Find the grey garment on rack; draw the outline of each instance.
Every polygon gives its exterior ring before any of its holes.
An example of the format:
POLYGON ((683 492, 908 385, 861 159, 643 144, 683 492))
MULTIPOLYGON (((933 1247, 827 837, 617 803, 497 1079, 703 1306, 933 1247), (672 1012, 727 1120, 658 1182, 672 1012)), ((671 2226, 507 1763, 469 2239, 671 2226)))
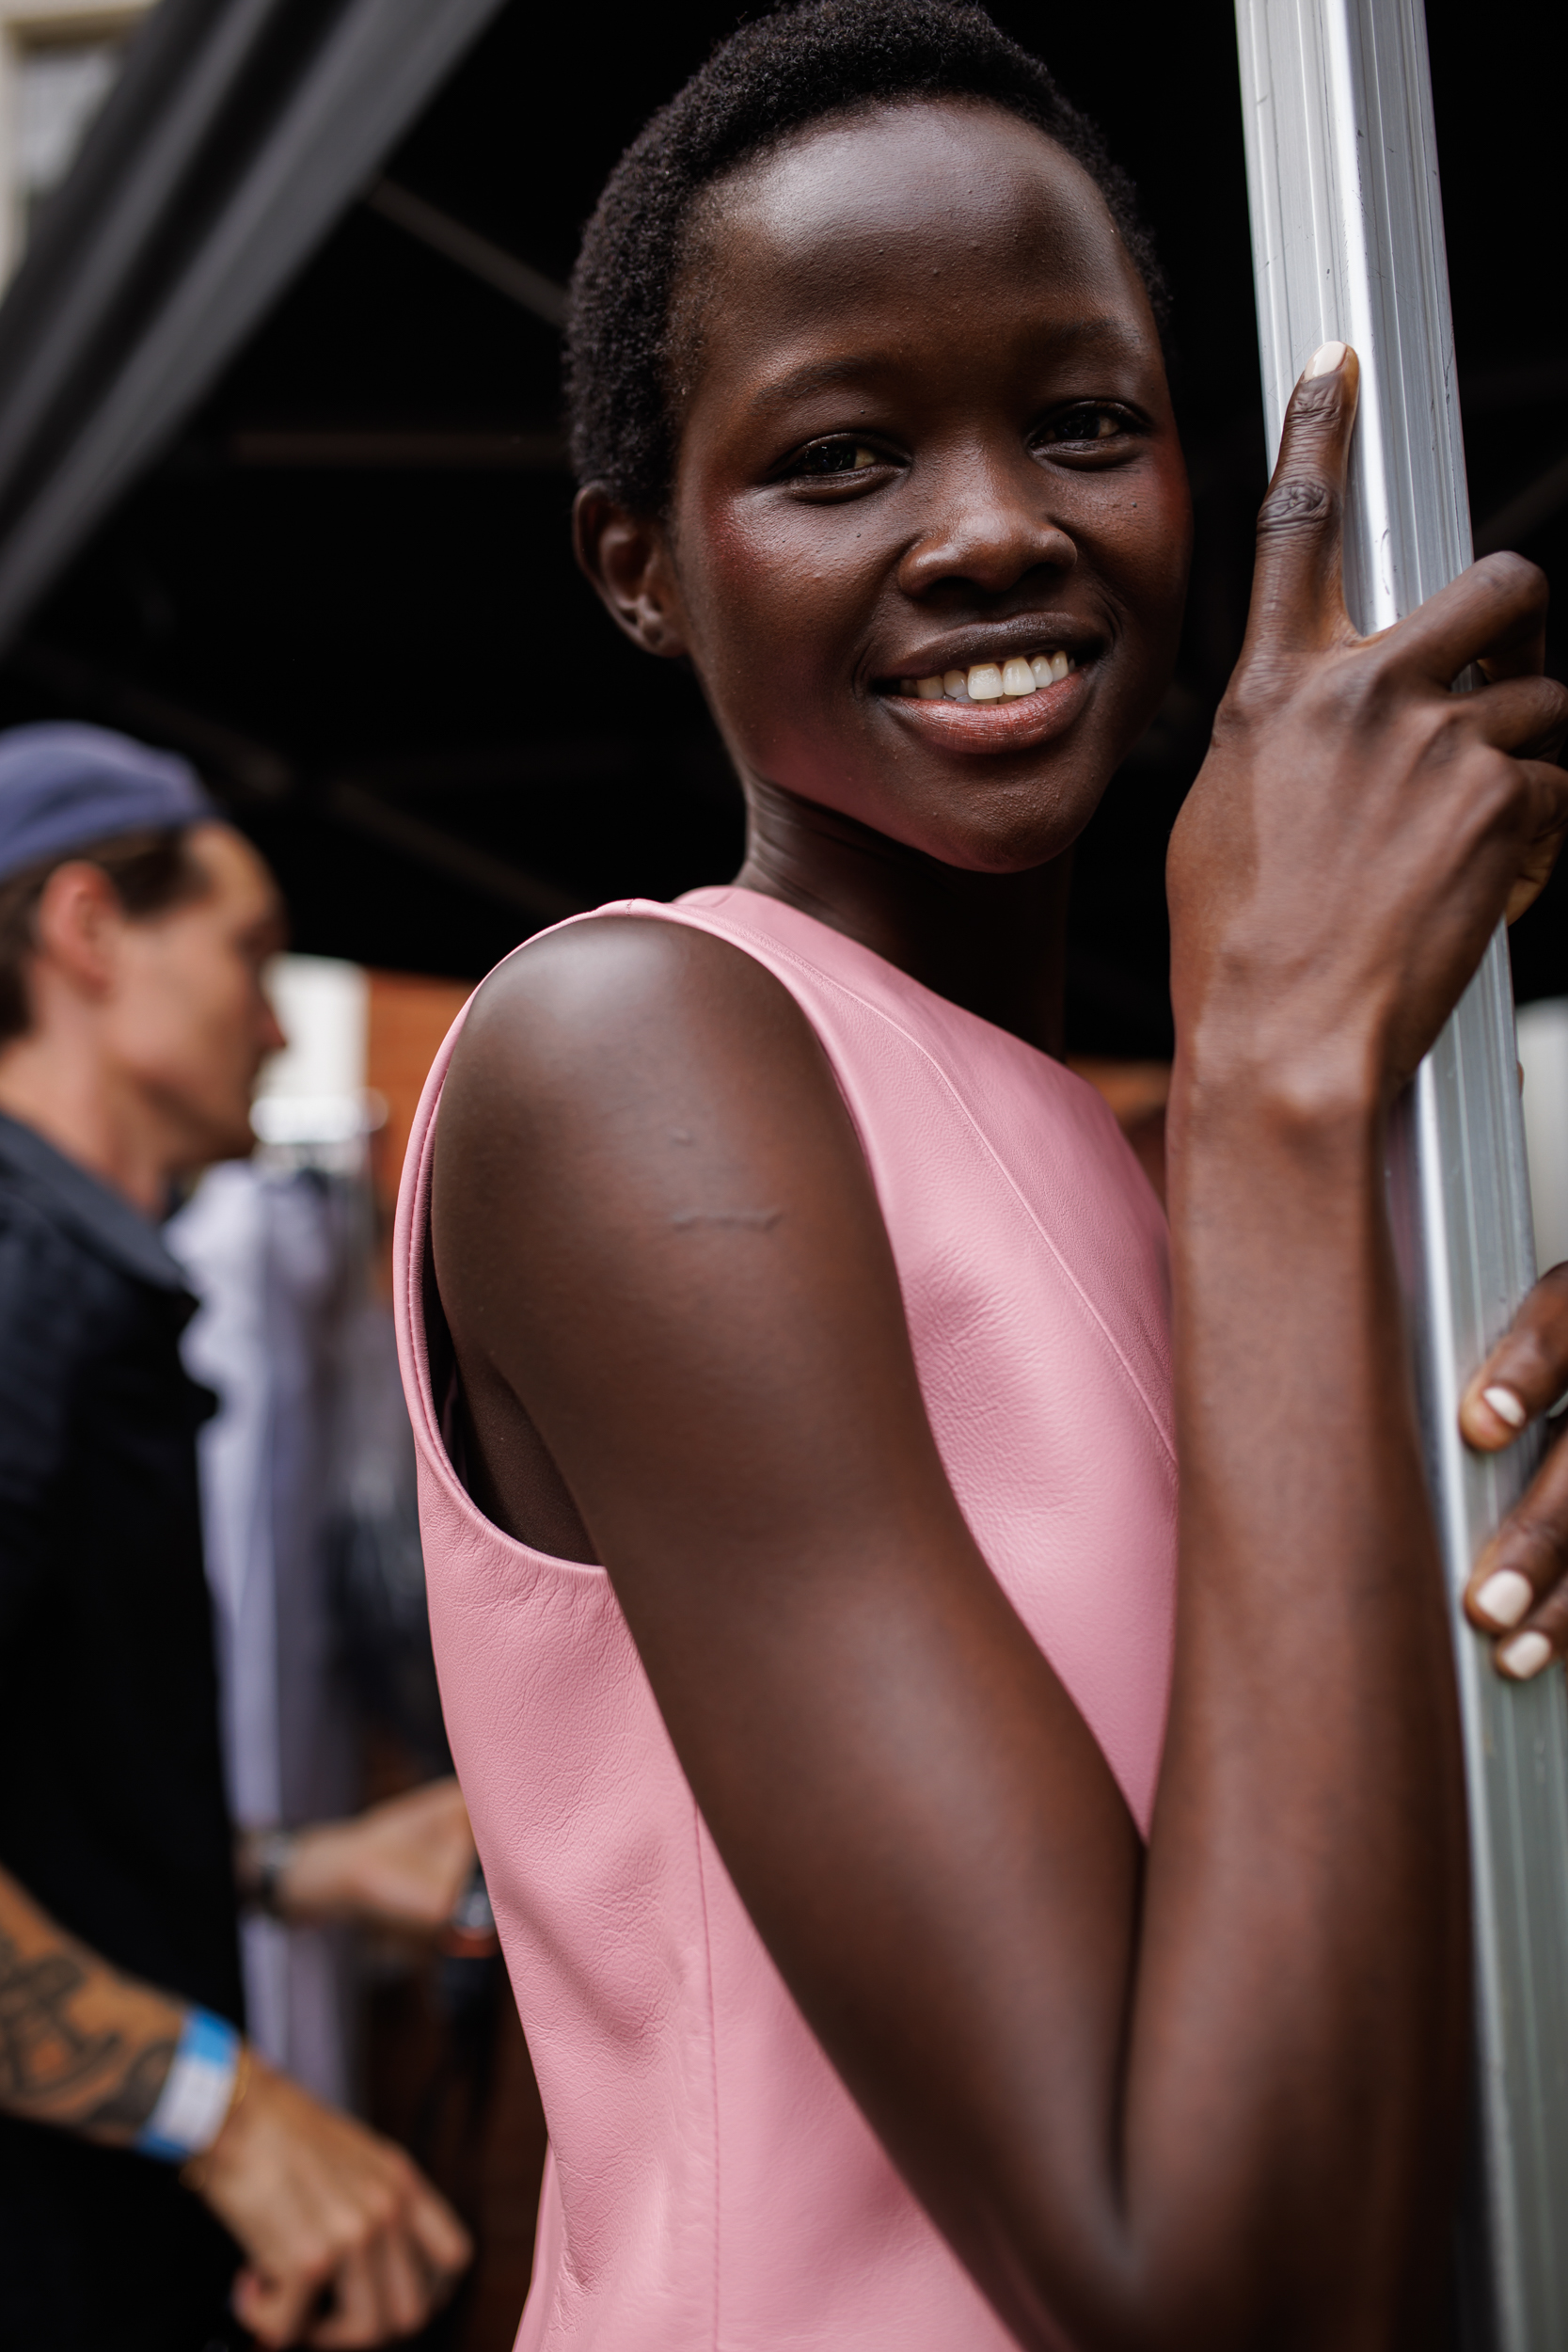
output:
MULTIPOLYGON (((214 1605, 230 1805, 244 1827, 287 1825, 352 1812, 358 1794, 353 1711, 341 1672, 329 1589, 327 1538, 336 1483, 337 1364, 341 1320, 363 1288, 363 1217, 343 1181, 245 1162, 214 1168, 165 1232, 202 1304, 184 1339, 187 1366, 219 1396, 219 1411, 203 1433, 200 1462, 207 1572, 214 1605)), ((346 2105, 353 2082, 350 1957, 341 1935, 249 1918, 243 1929, 247 2006, 257 2047, 322 2097, 346 2105)))

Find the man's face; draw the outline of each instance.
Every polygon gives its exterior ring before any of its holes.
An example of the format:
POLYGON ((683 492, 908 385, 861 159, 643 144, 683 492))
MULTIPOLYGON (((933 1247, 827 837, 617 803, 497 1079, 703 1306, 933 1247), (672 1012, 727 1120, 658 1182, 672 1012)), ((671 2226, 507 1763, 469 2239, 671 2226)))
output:
POLYGON ((187 851, 206 879, 205 890, 160 914, 120 924, 115 946, 116 981, 108 1011, 110 1054, 124 1081, 155 1106, 169 1130, 180 1170, 247 1153, 253 1141, 248 1119, 252 1090, 263 1058, 282 1046, 284 1038, 262 986, 262 968, 285 939, 281 903, 267 867, 242 836, 221 823, 197 826, 187 836, 187 851))

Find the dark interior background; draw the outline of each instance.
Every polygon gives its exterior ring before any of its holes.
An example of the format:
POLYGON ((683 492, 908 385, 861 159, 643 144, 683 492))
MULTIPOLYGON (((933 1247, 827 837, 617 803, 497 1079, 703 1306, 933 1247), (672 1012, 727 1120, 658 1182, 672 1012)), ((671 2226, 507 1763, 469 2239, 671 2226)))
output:
MULTIPOLYGON (((635 891, 664 898, 734 869, 741 835, 738 795, 692 680, 622 643, 574 570, 566 539, 571 485, 559 448, 558 336, 539 319, 362 205, 342 219, 167 456, 96 533, 0 671, 0 722, 64 712, 98 718, 190 749, 283 878, 298 947, 406 970, 477 976, 540 920, 538 884, 561 906, 635 891)), ((1173 285, 1180 410, 1196 494, 1197 558, 1179 681, 1149 736, 1117 778, 1079 851, 1069 1027, 1076 1051, 1140 1057, 1169 1050, 1163 852, 1242 633, 1263 459, 1233 24, 1226 0, 1114 12, 1000 5, 998 21, 1040 51, 1137 181, 1173 285)), ((1551 570, 1562 548, 1568 504, 1528 492, 1568 450, 1568 345, 1560 295, 1564 213, 1557 93, 1544 56, 1548 12, 1533 0, 1486 23, 1443 0, 1429 14, 1473 506, 1478 531, 1513 507, 1512 541, 1551 570)), ((562 16, 513 0, 386 166, 389 179, 561 281, 606 171, 642 121, 736 20, 733 4, 562 16)), ((1568 993, 1568 880, 1556 883, 1514 936, 1521 994, 1568 993)))

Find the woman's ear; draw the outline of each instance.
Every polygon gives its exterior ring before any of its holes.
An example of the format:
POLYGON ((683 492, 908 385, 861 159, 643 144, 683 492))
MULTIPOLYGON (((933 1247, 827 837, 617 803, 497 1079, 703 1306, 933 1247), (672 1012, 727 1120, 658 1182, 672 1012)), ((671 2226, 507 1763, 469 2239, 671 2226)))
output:
POLYGON ((621 629, 645 651, 669 658, 682 656, 688 651, 683 608, 665 530, 656 518, 635 514, 614 501, 602 484, 592 483, 578 491, 574 506, 574 545, 578 563, 621 629))

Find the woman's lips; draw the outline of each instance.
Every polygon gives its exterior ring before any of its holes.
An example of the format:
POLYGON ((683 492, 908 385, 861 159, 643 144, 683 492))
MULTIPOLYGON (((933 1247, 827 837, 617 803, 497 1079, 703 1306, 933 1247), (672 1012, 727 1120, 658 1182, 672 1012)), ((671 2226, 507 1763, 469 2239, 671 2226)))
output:
POLYGON ((933 745, 953 752, 974 755, 1002 754, 1029 749, 1064 731, 1078 717, 1087 698, 1096 664, 1092 660, 1081 662, 1067 677, 1018 699, 985 703, 960 703, 947 698, 927 700, 894 693, 881 695, 883 707, 933 745))

